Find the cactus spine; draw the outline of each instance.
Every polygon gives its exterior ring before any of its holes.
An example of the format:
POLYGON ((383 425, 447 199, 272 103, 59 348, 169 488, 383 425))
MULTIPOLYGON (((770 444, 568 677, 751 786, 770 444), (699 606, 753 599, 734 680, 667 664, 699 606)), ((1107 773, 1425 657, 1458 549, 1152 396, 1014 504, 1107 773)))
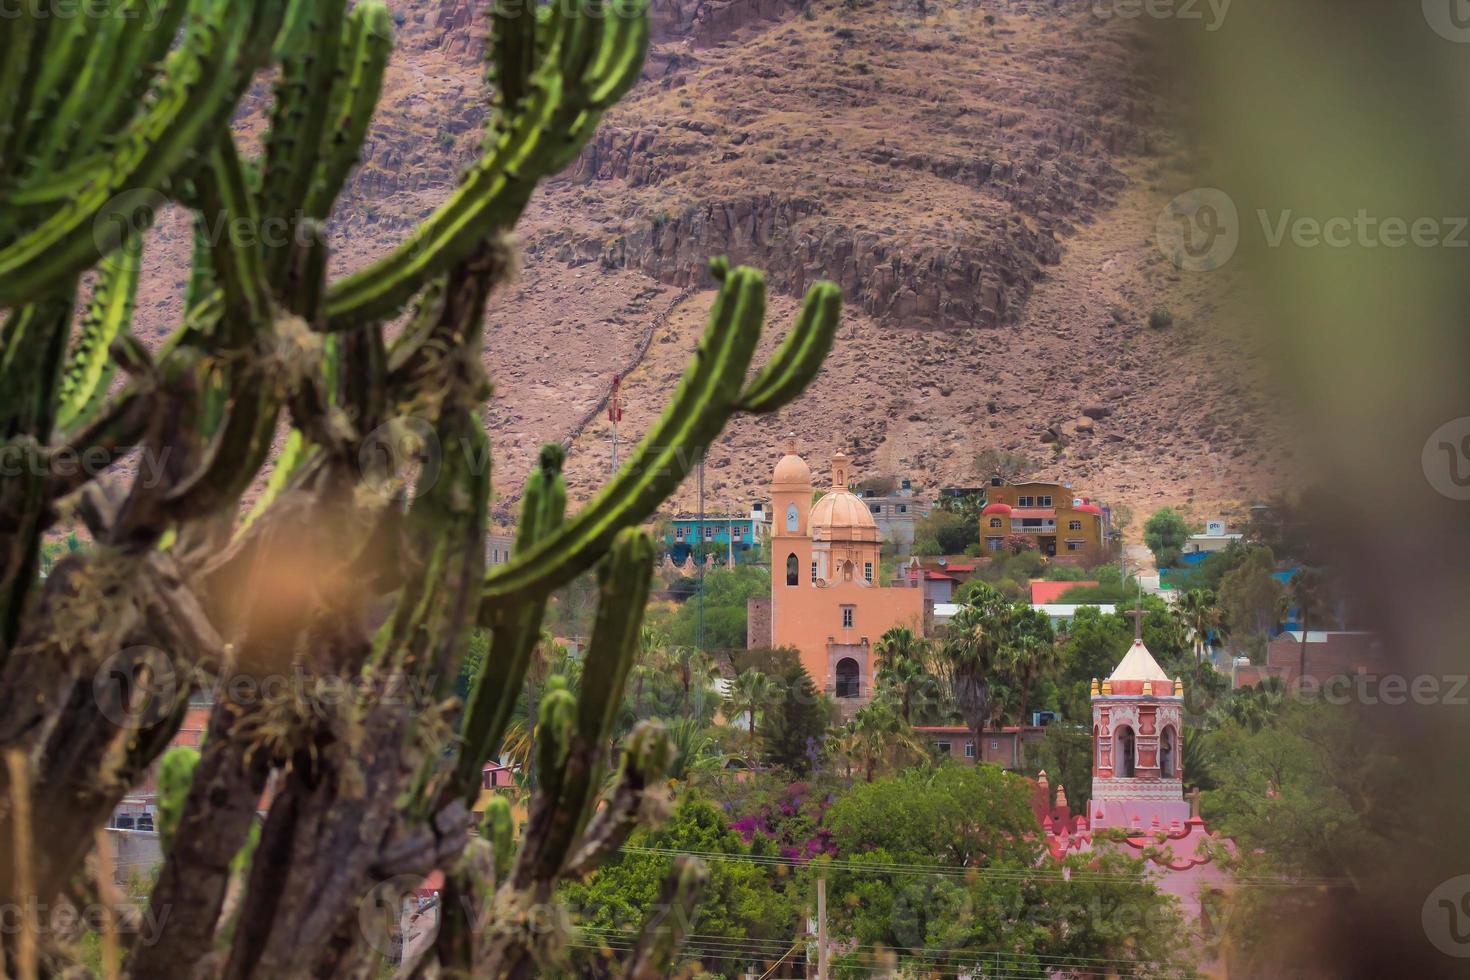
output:
MULTIPOLYGON (((181 977, 212 969, 234 978, 368 973, 375 955, 357 925, 358 906, 375 888, 443 869, 454 895, 493 897, 494 930, 446 919, 444 941, 411 951, 403 971, 527 976, 548 950, 517 922, 565 876, 586 874, 628 837, 668 765, 668 738, 656 723, 629 734, 610 791, 602 795, 614 718, 636 650, 653 557, 643 523, 736 413, 777 411, 813 379, 835 337, 840 299, 835 285, 814 285, 791 332, 766 365, 752 365, 765 315, 765 284, 758 271, 711 261, 718 293, 703 340, 670 405, 620 473, 586 506, 568 517, 560 446, 545 448, 524 492, 515 560, 486 573, 483 550, 491 486, 489 444, 479 413, 490 388, 480 366, 484 307, 511 265, 504 241, 539 182, 572 161, 608 108, 637 80, 648 42, 647 0, 583 0, 526 8, 490 0, 486 76, 494 90, 481 153, 455 191, 404 244, 365 270, 334 280, 323 226, 363 148, 392 48, 392 18, 384 0, 95 0, 95 18, 51 19, 25 4, 0 37, 0 449, 31 464, 0 476, 0 747, 27 750, 48 778, 30 789, 40 827, 34 887, 52 898, 71 885, 96 828, 178 728, 193 680, 203 675, 258 682, 286 671, 303 682, 282 703, 221 688, 197 762, 171 753, 163 764, 167 858, 150 901, 174 911, 152 942, 129 951, 133 976, 181 977), (484 763, 498 755, 553 589, 596 567, 598 612, 579 694, 555 684, 541 703, 539 785, 518 841, 504 801, 491 800, 481 820, 485 841, 466 846, 484 763), (182 323, 151 356, 130 333, 145 232, 158 209, 172 203, 195 213, 196 245, 182 323), (167 650, 179 684, 126 736, 93 703, 93 674, 122 650, 132 679, 146 649, 167 650), (276 70, 275 104, 261 159, 245 157, 225 124, 252 77, 276 70), (96 544, 37 579, 40 536, 66 512, 85 522, 96 544), (409 435, 429 448, 425 469, 385 492, 380 454, 409 435), (451 685, 473 629, 488 629, 491 647, 461 704, 451 685), (64 460, 112 461, 139 451, 145 465, 118 486, 64 460), (255 508, 239 520, 239 498, 265 468, 283 418, 290 432, 255 508), (78 281, 97 270, 77 340, 67 352, 78 281), (206 231, 284 223, 281 241, 206 231), (415 316, 390 345, 384 323, 413 303, 415 316), (323 696, 333 683, 362 693, 347 706, 323 696), (253 813, 270 778, 276 787, 262 826, 253 813), (78 628, 77 595, 93 596, 88 616, 78 628)), ((651 930, 627 963, 629 976, 662 976, 679 937, 651 930)), ((691 904, 704 880, 698 862, 681 862, 665 887, 670 905, 691 904)), ((0 901, 16 900, 12 859, 0 850, 0 901)), ((109 704, 149 699, 129 687, 109 704)))

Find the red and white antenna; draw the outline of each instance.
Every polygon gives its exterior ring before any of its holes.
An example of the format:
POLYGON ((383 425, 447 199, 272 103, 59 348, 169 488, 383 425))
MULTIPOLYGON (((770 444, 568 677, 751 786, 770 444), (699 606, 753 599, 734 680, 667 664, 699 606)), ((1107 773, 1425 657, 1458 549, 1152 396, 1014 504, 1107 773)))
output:
POLYGON ((615 374, 613 379, 610 396, 608 402, 608 417, 612 427, 612 443, 611 466, 612 471, 616 473, 618 466, 618 423, 622 421, 623 411, 620 391, 621 383, 621 374, 615 374))

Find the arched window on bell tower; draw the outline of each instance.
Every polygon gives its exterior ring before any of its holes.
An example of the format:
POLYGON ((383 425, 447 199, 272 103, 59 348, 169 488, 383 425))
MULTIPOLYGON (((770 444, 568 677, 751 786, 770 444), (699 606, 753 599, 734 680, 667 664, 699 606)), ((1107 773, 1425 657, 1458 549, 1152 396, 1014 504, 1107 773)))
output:
POLYGON ((1161 733, 1159 755, 1161 776, 1165 778, 1174 778, 1176 774, 1177 747, 1175 731, 1172 726, 1166 726, 1161 733))
POLYGON ((795 552, 788 555, 786 563, 786 584, 789 586, 795 586, 799 584, 799 561, 795 552))
POLYGON ((1136 770, 1136 753, 1135 738, 1133 730, 1130 726, 1122 725, 1115 731, 1115 741, 1118 758, 1118 765, 1117 774, 1124 778, 1134 778, 1136 770))

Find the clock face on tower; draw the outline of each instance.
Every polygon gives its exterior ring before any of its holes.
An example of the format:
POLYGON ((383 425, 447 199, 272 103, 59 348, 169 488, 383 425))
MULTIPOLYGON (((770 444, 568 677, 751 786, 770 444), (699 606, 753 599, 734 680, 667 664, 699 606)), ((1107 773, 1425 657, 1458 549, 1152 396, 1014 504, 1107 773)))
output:
POLYGON ((797 531, 799 522, 797 505, 793 503, 788 506, 786 514, 786 528, 789 532, 793 532, 797 531))

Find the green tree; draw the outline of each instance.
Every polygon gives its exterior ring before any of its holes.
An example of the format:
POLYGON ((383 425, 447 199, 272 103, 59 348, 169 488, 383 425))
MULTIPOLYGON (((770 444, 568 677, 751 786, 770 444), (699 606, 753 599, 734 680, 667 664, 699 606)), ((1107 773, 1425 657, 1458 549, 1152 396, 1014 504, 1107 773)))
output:
MULTIPOLYGON (((765 956, 750 952, 748 961, 730 961, 734 949, 758 949, 789 940, 800 910, 793 887, 770 866, 744 861, 755 853, 728 824, 726 813, 696 793, 685 792, 667 823, 656 831, 638 830, 628 844, 667 853, 619 851, 585 881, 562 886, 559 897, 587 938, 586 946, 624 947, 637 935, 638 926, 654 913, 677 914, 677 910, 660 909, 662 883, 668 875, 676 851, 726 855, 736 860, 710 860, 708 881, 690 922, 668 922, 699 936, 682 962, 686 968, 697 962, 711 977, 765 971, 765 956)), ((617 975, 614 966, 599 949, 574 949, 572 958, 578 975, 598 977, 617 975)))
POLYGON ((937 705, 940 693, 938 679, 933 676, 921 661, 904 656, 890 656, 880 662, 876 679, 878 691, 891 697, 905 723, 913 724, 916 707, 921 717, 927 715, 932 707, 937 705))
POLYGON ((887 699, 878 698, 861 708, 844 727, 844 750, 852 753, 861 765, 867 782, 872 782, 881 770, 901 768, 903 764, 923 759, 927 754, 927 747, 887 699))
POLYGON ((830 929, 858 947, 838 959, 836 975, 849 976, 879 967, 878 956, 865 950, 891 950, 899 959, 899 975, 953 975, 987 962, 986 952, 1005 955, 1005 975, 1051 975, 1065 957, 1086 957, 1076 962, 1106 962, 1118 973, 1158 976, 1187 975, 1183 928, 1172 901, 1159 893, 1138 861, 1104 850, 1066 859, 1072 880, 1051 873, 1031 804, 1032 788, 1026 780, 988 765, 948 765, 932 771, 914 770, 856 787, 832 804, 826 821, 843 861, 858 865, 811 870, 828 876, 830 929), (939 866, 966 874, 915 875, 913 866, 939 866), (893 864, 907 865, 905 874, 884 871, 893 864))
POLYGON ((978 475, 987 480, 997 477, 1006 482, 1013 482, 1035 471, 1037 467, 1036 461, 1022 454, 999 448, 989 448, 978 454, 975 461, 975 469, 978 475))
POLYGON ((1326 598, 1323 577, 1317 570, 1301 567, 1293 575, 1287 584, 1287 596, 1291 605, 1295 608, 1297 621, 1301 634, 1301 641, 1299 645, 1299 667, 1297 683, 1301 684, 1306 675, 1306 658, 1309 632, 1313 625, 1327 627, 1329 620, 1329 606, 1326 598))
POLYGON ((1181 626, 1187 632, 1196 661, 1205 661, 1213 638, 1224 634, 1224 614, 1213 591, 1205 589, 1191 589, 1180 596, 1174 609, 1181 626))
POLYGON ((764 674, 755 670, 745 670, 730 683, 726 696, 728 708, 732 718, 745 713, 748 717, 748 728, 749 734, 747 760, 753 766, 757 757, 757 732, 758 716, 771 702, 777 686, 764 674))
POLYGON ((1173 566, 1178 561, 1183 547, 1192 532, 1182 516, 1171 508, 1165 507, 1153 513, 1145 524, 1144 533, 1145 542, 1153 554, 1158 567, 1162 569, 1173 566))
POLYGON ((984 587, 972 591, 967 603, 960 608, 945 627, 944 637, 938 648, 938 657, 948 674, 957 706, 978 747, 991 709, 991 688, 999 654, 1009 637, 1010 604, 995 590, 984 587))
MULTIPOLYGON (((714 568, 706 572, 703 587, 704 649, 711 651, 731 651, 744 649, 747 643, 748 599, 770 594, 769 569, 758 565, 738 565, 734 568, 714 568)), ((669 642, 675 646, 696 648, 701 596, 697 593, 683 603, 668 624, 669 642)))
POLYGON ((979 544, 980 536, 979 524, 973 515, 935 507, 929 514, 916 522, 914 553, 921 555, 964 555, 969 547, 979 544))
POLYGON ((1222 579, 1219 598, 1227 628, 1236 643, 1245 642, 1254 659, 1259 659, 1270 631, 1278 623, 1282 613, 1283 588, 1274 576, 1276 561, 1270 549, 1263 546, 1250 546, 1242 562, 1222 579))
POLYGON ((775 692, 776 704, 764 713, 761 726, 761 739, 767 764, 786 768, 799 775, 804 775, 812 769, 816 757, 822 750, 830 711, 826 698, 818 692, 812 680, 803 667, 796 665, 784 673, 775 692))
POLYGON ((1094 748, 1089 725, 1059 721, 1055 721, 1046 727, 1042 742, 1038 749, 1038 767, 1046 772, 1051 786, 1064 788, 1070 809, 1074 813, 1086 813, 1090 799, 1094 748))

